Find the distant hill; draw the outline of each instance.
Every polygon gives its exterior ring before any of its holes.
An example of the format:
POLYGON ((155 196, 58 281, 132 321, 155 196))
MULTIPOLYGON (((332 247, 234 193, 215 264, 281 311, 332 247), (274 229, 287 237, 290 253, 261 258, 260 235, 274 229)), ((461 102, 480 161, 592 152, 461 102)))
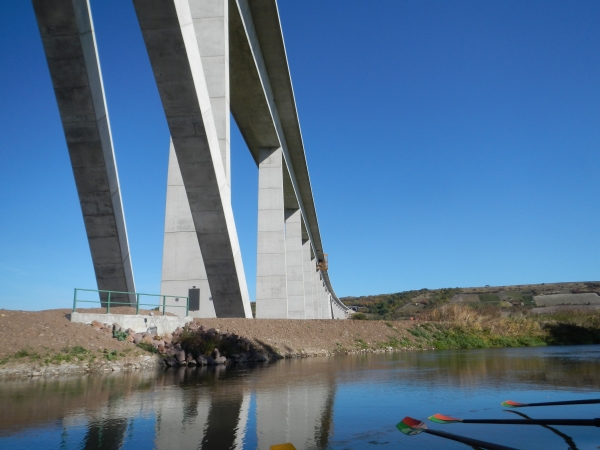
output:
POLYGON ((357 297, 345 297, 340 299, 349 307, 356 306, 360 312, 364 312, 373 318, 400 319, 413 316, 423 310, 435 308, 449 302, 471 303, 475 308, 488 306, 533 308, 537 306, 557 305, 558 303, 566 305, 586 305, 595 304, 595 294, 600 296, 600 282, 569 282, 567 283, 551 283, 505 286, 470 287, 466 288, 425 289, 387 294, 382 294, 357 297))

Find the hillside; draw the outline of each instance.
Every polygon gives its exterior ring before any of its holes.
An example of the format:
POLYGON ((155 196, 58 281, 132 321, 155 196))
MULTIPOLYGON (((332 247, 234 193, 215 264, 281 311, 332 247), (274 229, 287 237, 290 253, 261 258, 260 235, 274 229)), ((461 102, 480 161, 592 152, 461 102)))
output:
POLYGON ((565 283, 550 283, 504 286, 469 287, 465 288, 424 289, 387 294, 382 294, 358 297, 345 297, 340 299, 349 307, 356 306, 360 312, 365 313, 369 318, 384 319, 405 319, 447 303, 469 303, 472 307, 477 308, 494 306, 506 308, 513 307, 529 309, 549 308, 567 305, 600 305, 600 282, 569 282, 565 283))

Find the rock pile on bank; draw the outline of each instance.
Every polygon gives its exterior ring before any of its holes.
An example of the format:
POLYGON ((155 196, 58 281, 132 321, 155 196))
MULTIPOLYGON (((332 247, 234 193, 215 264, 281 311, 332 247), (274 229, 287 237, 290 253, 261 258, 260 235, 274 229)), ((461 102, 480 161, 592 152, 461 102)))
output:
POLYGON ((166 365, 171 367, 180 366, 197 366, 259 362, 265 362, 270 359, 263 351, 257 348, 250 339, 225 331, 214 328, 207 329, 206 327, 193 323, 188 324, 183 328, 178 328, 172 333, 165 333, 161 334, 148 332, 138 333, 131 329, 124 329, 117 323, 109 324, 95 321, 90 325, 100 332, 112 333, 113 337, 121 341, 125 341, 135 344, 144 349, 162 356, 166 365))

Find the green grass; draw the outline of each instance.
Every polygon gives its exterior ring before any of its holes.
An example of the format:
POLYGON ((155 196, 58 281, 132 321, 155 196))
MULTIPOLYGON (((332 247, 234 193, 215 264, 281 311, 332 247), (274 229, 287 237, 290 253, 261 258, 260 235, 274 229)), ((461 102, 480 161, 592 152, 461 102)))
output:
POLYGON ((152 344, 148 343, 141 342, 137 344, 138 347, 145 351, 152 353, 158 353, 158 349, 153 346, 152 344))
POLYGON ((59 351, 55 352, 48 349, 42 354, 26 349, 22 349, 16 352, 12 355, 6 357, 0 360, 0 365, 10 362, 24 361, 29 362, 41 362, 46 365, 57 364, 83 361, 87 360, 89 361, 94 359, 95 357, 92 358, 91 352, 81 346, 75 346, 73 347, 65 347, 59 351))
POLYGON ((361 340, 360 338, 355 340, 356 346, 360 348, 358 349, 365 350, 370 348, 370 345, 362 339, 361 340))
POLYGON ((487 293, 483 294, 479 294, 479 298, 481 302, 499 302, 501 301, 500 297, 496 294, 487 293))

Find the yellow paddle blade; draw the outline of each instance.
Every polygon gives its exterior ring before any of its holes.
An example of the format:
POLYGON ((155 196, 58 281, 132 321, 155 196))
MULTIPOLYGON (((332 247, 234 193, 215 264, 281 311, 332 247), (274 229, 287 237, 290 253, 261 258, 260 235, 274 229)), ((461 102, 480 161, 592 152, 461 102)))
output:
POLYGON ((270 446, 270 450, 296 450, 296 448, 290 443, 285 443, 283 444, 278 444, 270 446))

